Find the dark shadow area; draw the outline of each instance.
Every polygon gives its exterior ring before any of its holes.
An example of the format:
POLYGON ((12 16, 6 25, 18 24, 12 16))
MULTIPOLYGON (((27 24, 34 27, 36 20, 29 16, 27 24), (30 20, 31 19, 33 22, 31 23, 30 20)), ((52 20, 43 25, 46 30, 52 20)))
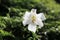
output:
POLYGON ((3 36, 3 40, 15 40, 13 37, 9 36, 3 36))
POLYGON ((60 0, 55 0, 56 2, 56 3, 60 4, 60 0))
POLYGON ((0 16, 7 16, 5 15, 9 12, 8 8, 7 8, 2 4, 0 4, 0 16))

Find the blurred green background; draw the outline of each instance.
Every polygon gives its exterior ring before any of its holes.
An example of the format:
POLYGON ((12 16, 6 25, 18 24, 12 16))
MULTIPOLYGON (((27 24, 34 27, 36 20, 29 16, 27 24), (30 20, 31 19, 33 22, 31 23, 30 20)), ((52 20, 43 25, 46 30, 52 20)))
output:
POLYGON ((0 40, 60 40, 60 0, 0 0, 0 40), (25 13, 25 11, 29 11, 33 8, 37 9, 37 13, 43 12, 46 17, 46 20, 42 22, 44 22, 44 27, 42 27, 42 28, 37 30, 36 33, 31 33, 33 32, 28 31, 27 26, 25 26, 27 27, 23 26, 22 22, 22 18, 25 13))

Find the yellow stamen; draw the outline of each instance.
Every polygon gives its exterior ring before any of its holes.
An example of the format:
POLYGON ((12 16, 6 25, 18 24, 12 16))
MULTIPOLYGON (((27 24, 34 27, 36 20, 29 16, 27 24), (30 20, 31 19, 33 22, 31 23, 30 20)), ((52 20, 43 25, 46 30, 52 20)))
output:
POLYGON ((36 16, 34 14, 32 17, 32 22, 34 23, 36 20, 36 16))

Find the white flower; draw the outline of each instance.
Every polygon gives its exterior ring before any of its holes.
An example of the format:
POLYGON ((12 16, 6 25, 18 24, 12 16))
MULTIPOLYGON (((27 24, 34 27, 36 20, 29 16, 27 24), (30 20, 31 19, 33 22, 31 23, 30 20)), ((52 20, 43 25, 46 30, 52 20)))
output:
POLYGON ((43 22, 41 21, 44 21, 46 19, 43 13, 39 13, 39 14, 36 13, 36 9, 32 9, 31 12, 26 11, 24 16, 23 17, 24 21, 23 19, 23 24, 25 27, 28 23, 29 25, 28 26, 28 30, 29 30, 35 33, 36 32, 36 28, 38 24, 39 28, 43 27, 43 22))

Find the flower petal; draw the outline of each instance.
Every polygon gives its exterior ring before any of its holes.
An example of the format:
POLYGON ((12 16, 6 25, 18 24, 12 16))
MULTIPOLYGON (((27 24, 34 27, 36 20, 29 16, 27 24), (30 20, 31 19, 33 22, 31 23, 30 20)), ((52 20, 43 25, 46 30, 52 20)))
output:
POLYGON ((43 23, 41 19, 37 18, 35 24, 40 26, 39 27, 39 28, 43 27, 43 23))
POLYGON ((47 19, 46 18, 43 13, 39 13, 37 16, 43 21, 47 19))
POLYGON ((35 14, 33 13, 36 13, 36 9, 32 9, 31 12, 31 13, 35 14))
POLYGON ((32 24, 29 24, 28 26, 28 30, 34 32, 35 34, 36 30, 36 25, 32 24))
POLYGON ((25 15, 23 17, 23 22, 22 22, 24 26, 28 24, 29 24, 30 20, 29 17, 30 19, 30 13, 26 11, 25 15))
POLYGON ((25 27, 28 23, 28 20, 25 20, 22 22, 25 27))
POLYGON ((22 23, 23 23, 24 27, 25 26, 28 24, 32 23, 30 18, 25 18, 27 19, 24 19, 22 23))
POLYGON ((24 17, 23 15, 23 19, 28 19, 29 18, 31 13, 26 11, 24 17))

